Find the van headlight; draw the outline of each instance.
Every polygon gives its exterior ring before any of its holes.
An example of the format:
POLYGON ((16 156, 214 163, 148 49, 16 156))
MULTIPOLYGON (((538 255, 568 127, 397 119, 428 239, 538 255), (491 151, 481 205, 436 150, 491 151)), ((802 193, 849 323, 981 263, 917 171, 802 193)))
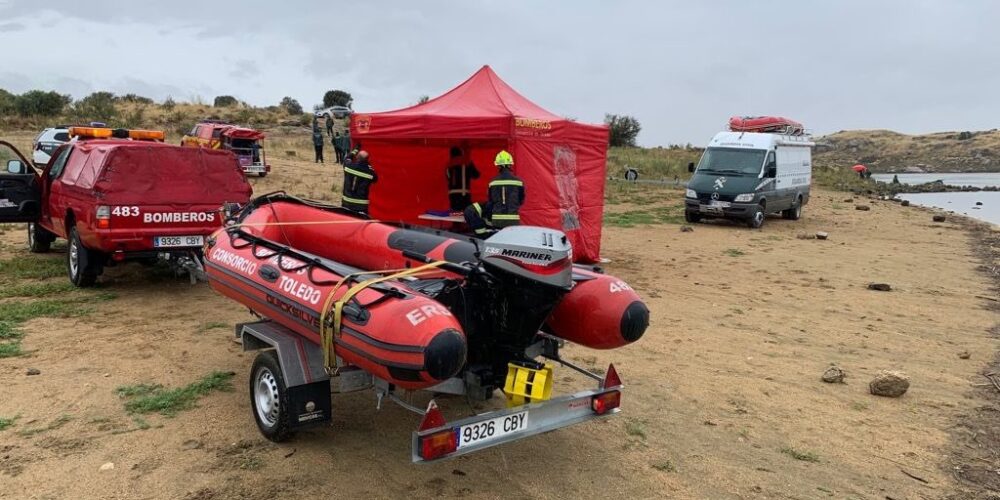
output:
POLYGON ((755 195, 754 193, 743 193, 745 194, 740 194, 736 196, 734 201, 737 202, 751 202, 753 199, 755 195))
POLYGON ((692 189, 686 189, 686 197, 689 198, 697 198, 697 192, 692 189))

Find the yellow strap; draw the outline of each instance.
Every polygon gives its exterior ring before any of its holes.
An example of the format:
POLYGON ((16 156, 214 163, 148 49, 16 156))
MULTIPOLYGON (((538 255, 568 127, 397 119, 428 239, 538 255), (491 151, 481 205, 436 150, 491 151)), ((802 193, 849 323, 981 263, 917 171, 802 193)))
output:
POLYGON ((334 286, 323 305, 320 321, 320 333, 324 359, 324 366, 328 373, 335 369, 334 339, 341 336, 343 306, 358 293, 371 286, 386 281, 400 279, 406 277, 415 277, 437 268, 446 262, 440 261, 435 261, 415 268, 373 271, 363 271, 346 275, 334 286), (375 274, 385 274, 385 276, 370 279, 357 284, 347 290, 339 299, 335 299, 336 294, 344 284, 355 277, 375 274), (332 326, 327 324, 327 318, 332 309, 333 314, 332 326))

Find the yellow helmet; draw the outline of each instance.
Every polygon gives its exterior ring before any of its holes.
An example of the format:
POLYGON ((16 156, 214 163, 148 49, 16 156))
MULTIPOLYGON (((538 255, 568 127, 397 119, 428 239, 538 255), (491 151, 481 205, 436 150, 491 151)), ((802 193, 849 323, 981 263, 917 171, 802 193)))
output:
POLYGON ((504 166, 512 166, 514 162, 511 154, 505 150, 502 150, 496 155, 494 164, 499 167, 504 166))

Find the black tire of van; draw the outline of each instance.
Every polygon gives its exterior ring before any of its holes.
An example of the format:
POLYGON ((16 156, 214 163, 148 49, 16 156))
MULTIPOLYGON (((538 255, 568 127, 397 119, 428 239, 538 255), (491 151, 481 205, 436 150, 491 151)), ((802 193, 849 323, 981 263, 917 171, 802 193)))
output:
POLYGON ((696 223, 700 222, 702 218, 700 214, 696 212, 685 210, 685 218, 686 222, 691 223, 696 223))
POLYGON ((43 253, 48 252, 56 237, 54 234, 41 227, 36 223, 32 222, 27 224, 28 242, 29 251, 33 253, 43 253))
POLYGON ((260 172, 256 175, 260 178, 262 178, 266 176, 267 174, 267 172, 260 172))
POLYGON ((78 230, 74 227, 69 231, 69 242, 67 252, 67 269, 70 280, 75 286, 83 288, 93 286, 102 269, 101 260, 101 256, 99 252, 85 248, 79 237, 78 230))
POLYGON ((747 224, 749 228, 756 229, 761 227, 764 223, 766 216, 763 205, 757 205, 753 210, 747 220, 747 224))
POLYGON ((802 206, 802 197, 798 196, 796 201, 794 205, 788 209, 783 211, 782 214, 783 218, 789 220, 799 220, 801 216, 802 206))

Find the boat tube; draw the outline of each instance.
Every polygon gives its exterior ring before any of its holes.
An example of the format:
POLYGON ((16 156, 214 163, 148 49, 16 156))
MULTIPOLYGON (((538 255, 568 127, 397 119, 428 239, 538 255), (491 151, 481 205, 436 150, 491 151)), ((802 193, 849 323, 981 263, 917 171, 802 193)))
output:
POLYGON ((801 135, 805 132, 802 124, 798 122, 784 117, 768 116, 734 116, 729 119, 729 125, 730 131, 739 132, 782 133, 794 135, 801 135))

